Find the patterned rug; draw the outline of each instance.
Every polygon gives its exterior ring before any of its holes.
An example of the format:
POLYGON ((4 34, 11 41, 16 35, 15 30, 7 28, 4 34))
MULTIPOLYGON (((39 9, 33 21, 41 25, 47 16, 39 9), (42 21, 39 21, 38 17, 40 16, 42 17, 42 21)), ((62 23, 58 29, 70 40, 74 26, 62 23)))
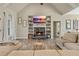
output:
POLYGON ((22 43, 22 47, 18 50, 32 50, 37 49, 35 50, 40 50, 53 49, 58 49, 58 48, 55 43, 54 40, 50 39, 44 40, 29 40, 31 41, 27 40, 21 39, 23 40, 20 40, 18 41, 22 43), (39 44, 41 45, 38 45, 39 44))

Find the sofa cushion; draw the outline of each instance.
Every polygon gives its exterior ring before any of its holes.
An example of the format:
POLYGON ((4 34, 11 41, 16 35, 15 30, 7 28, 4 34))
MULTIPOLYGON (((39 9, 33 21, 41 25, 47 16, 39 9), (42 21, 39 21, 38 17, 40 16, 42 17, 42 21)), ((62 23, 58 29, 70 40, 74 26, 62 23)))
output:
POLYGON ((65 42, 69 42, 67 43, 72 42, 76 42, 76 34, 72 33, 65 33, 63 37, 63 41, 65 42))
POLYGON ((6 55, 13 50, 12 47, 6 46, 0 46, 0 56, 2 56, 6 55))
POLYGON ((64 45, 67 49, 74 50, 79 50, 79 43, 64 43, 64 45))
POLYGON ((58 50, 58 51, 61 55, 62 56, 79 56, 79 51, 77 50, 58 50))
POLYGON ((34 55, 34 51, 32 50, 16 50, 12 51, 12 52, 7 55, 9 56, 33 56, 34 55))
POLYGON ((55 50, 35 50, 35 54, 33 55, 38 56, 59 56, 60 54, 55 50))
POLYGON ((4 43, 0 43, 1 44, 0 47, 0 56, 6 55, 12 51, 16 49, 18 49, 23 45, 19 42, 16 44, 12 42, 8 42, 6 43, 5 41, 4 43))

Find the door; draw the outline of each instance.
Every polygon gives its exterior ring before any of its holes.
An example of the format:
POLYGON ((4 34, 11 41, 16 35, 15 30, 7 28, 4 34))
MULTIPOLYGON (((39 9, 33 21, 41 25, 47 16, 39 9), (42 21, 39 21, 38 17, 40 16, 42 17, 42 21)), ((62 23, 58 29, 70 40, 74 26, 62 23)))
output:
POLYGON ((60 23, 61 25, 60 21, 54 21, 53 24, 53 32, 54 38, 55 38, 59 37, 61 32, 61 28, 60 23))
POLYGON ((11 40, 12 40, 12 16, 10 14, 8 17, 8 39, 11 40))

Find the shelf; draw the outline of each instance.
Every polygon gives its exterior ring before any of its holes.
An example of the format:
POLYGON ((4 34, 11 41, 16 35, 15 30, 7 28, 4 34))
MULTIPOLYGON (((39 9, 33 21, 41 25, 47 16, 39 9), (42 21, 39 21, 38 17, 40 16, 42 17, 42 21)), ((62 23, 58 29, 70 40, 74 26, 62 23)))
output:
POLYGON ((46 29, 51 29, 51 27, 46 27, 46 29))
POLYGON ((50 31, 52 29, 50 28, 46 28, 46 31, 50 31))
POLYGON ((34 24, 30 24, 28 25, 32 27, 33 25, 34 24))
POLYGON ((31 30, 30 28, 29 31, 33 32, 32 28, 31 30))
POLYGON ((31 32, 29 32, 29 34, 34 34, 31 32))

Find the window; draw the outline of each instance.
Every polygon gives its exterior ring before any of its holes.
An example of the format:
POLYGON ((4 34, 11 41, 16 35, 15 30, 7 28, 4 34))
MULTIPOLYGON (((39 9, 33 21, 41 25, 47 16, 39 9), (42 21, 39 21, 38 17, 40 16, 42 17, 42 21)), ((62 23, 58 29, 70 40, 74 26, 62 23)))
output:
POLYGON ((66 20, 66 29, 71 29, 71 20, 66 20))

